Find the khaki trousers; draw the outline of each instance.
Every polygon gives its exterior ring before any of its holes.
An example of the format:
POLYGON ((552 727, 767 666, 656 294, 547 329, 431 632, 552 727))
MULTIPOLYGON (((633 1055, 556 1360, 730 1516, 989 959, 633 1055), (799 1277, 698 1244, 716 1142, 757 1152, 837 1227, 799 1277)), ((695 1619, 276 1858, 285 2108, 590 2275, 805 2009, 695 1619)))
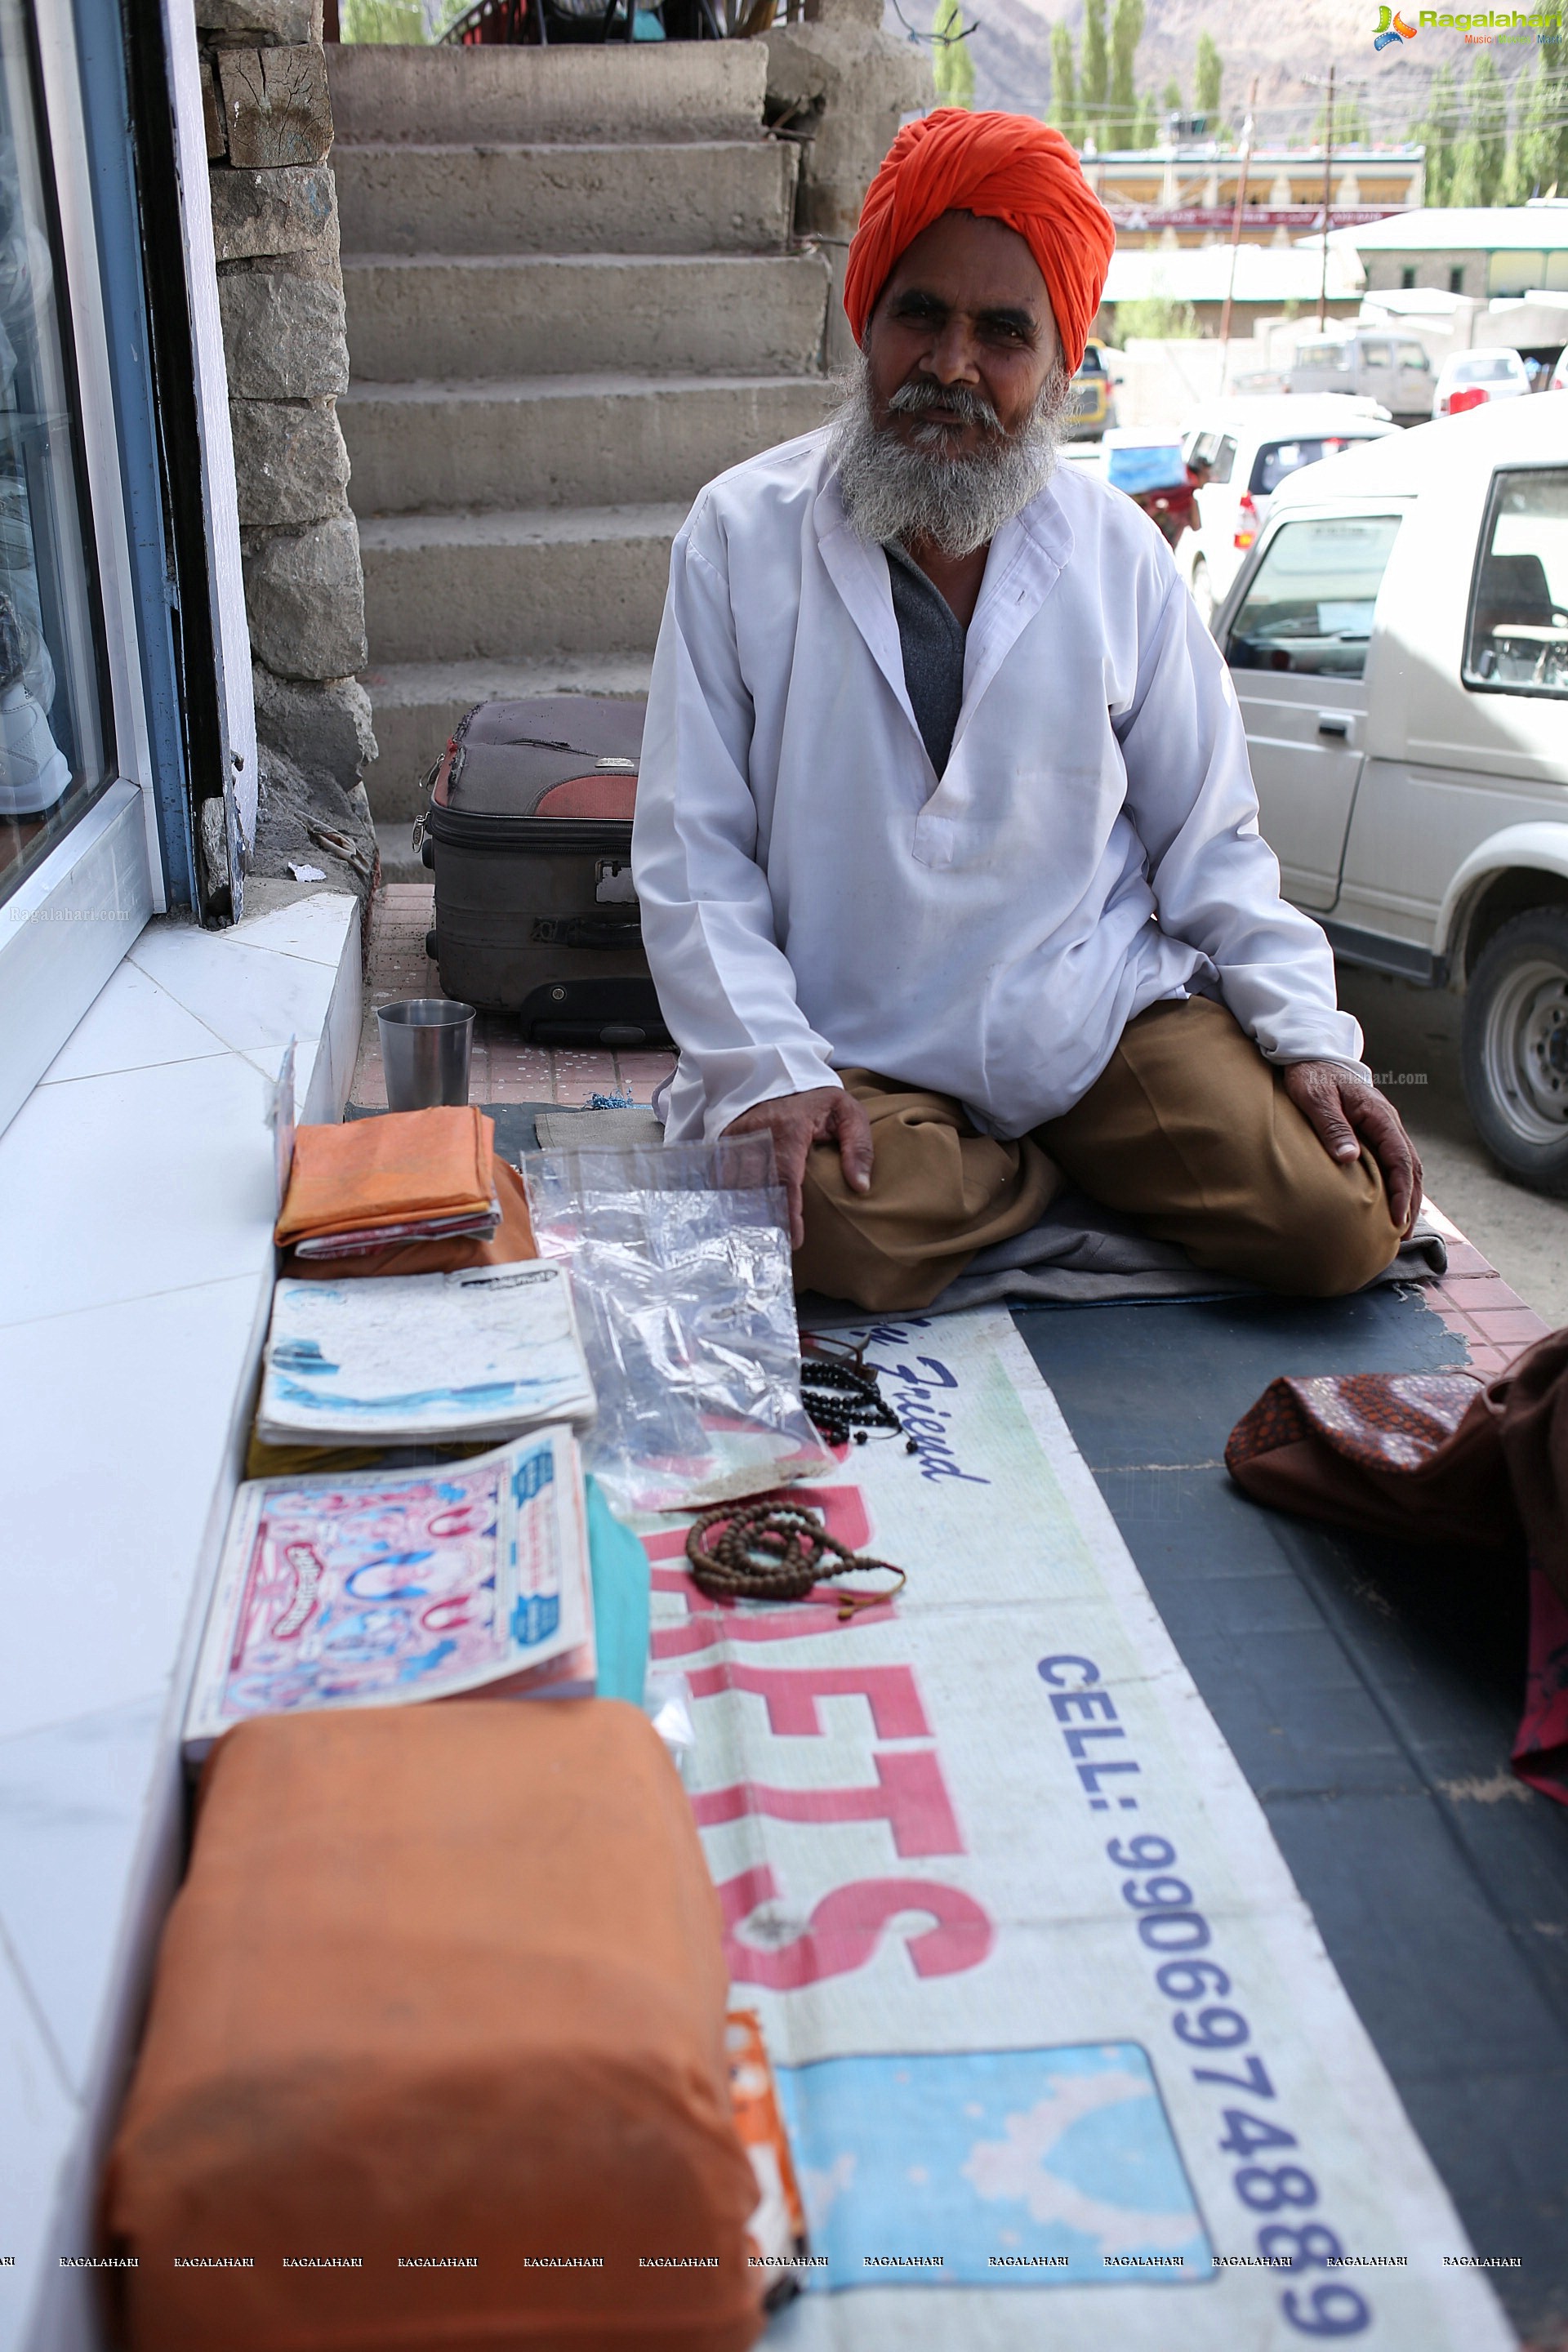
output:
POLYGON ((1022 1232, 1037 1221, 1065 1178, 1097 1202, 1129 1216, 1152 1236, 1181 1244, 1201 1269, 1246 1277, 1275 1292, 1328 1297, 1357 1289, 1389 1265, 1400 1245, 1377 1165, 1364 1150, 1354 1163, 1333 1161, 1269 1065, 1224 1007, 1198 997, 1152 1005, 1129 1024, 1105 1071, 1072 1111, 1012 1143, 978 1135, 955 1100, 857 1068, 839 1075, 869 1113, 876 1155, 868 1196, 854 1194, 845 1182, 836 1144, 813 1147, 805 1176, 805 1244, 794 1261, 796 1284, 878 1311, 914 1311, 930 1304, 982 1249, 1022 1232))

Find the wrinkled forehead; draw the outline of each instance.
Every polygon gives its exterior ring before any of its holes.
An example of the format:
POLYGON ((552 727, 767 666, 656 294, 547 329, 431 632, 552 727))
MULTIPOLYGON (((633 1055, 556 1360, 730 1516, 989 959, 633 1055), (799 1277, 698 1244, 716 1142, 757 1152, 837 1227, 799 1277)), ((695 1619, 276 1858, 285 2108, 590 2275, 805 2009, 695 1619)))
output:
POLYGON ((879 299, 878 311, 916 290, 933 299, 944 308, 972 315, 996 310, 1025 312, 1037 326, 1055 325, 1046 278, 1025 236, 1002 221, 958 209, 942 215, 910 243, 895 262, 879 299))

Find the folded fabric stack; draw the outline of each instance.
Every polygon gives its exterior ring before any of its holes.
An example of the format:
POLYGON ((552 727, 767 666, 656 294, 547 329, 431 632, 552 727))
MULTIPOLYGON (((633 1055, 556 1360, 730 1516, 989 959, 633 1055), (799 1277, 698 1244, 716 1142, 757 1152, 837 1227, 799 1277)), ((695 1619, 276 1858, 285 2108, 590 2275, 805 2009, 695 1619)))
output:
POLYGON ((437 1108, 335 1125, 301 1126, 296 1135, 291 1175, 274 1238, 300 1260, 349 1258, 403 1245, 492 1235, 502 1216, 495 1173, 493 1122, 475 1106, 437 1108))

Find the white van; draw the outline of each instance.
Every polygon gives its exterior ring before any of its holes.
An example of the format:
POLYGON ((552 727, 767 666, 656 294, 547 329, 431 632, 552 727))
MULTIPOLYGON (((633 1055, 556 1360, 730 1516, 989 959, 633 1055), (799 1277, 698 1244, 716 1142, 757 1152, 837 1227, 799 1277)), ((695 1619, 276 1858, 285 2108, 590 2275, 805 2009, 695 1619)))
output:
POLYGON ((1176 562, 1206 623, 1231 587, 1268 513, 1270 500, 1288 476, 1336 453, 1354 439, 1392 435, 1397 431, 1387 414, 1373 402, 1349 399, 1245 395, 1205 404, 1185 421, 1183 451, 1196 482, 1196 523, 1177 542, 1176 562))
POLYGON ((1375 399, 1401 424, 1426 421, 1433 415, 1434 369, 1425 346, 1411 334, 1389 330, 1360 329, 1341 334, 1298 340, 1295 361, 1286 380, 1291 394, 1342 394, 1375 399))
POLYGON ((1280 485, 1261 535, 1215 620, 1247 728, 1264 834, 1279 857, 1287 895, 1319 917, 1342 958, 1466 994, 1462 1070, 1468 1102, 1485 1143, 1508 1170, 1540 1191, 1568 1195, 1568 394, 1551 394, 1429 424, 1320 463, 1280 485))

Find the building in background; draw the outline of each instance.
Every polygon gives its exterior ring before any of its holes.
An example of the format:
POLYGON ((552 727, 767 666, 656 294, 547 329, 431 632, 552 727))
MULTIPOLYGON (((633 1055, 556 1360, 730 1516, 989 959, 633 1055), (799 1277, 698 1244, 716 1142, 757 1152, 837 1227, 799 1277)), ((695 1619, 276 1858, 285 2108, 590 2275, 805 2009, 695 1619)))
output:
MULTIPOLYGON (((1085 173, 1116 221, 1119 251, 1146 247, 1197 247, 1231 239, 1240 171, 1241 156, 1211 142, 1097 153, 1091 146, 1082 156, 1085 173)), ((1244 244, 1284 247, 1322 224, 1324 165, 1322 148, 1259 147, 1254 151, 1247 172, 1240 232, 1244 244)), ((1330 164, 1330 223, 1335 230, 1369 227, 1424 202, 1422 147, 1406 145, 1383 148, 1350 146, 1333 151, 1330 164)))
POLYGON ((1364 268, 1368 292, 1431 289, 1483 302, 1495 298, 1518 298, 1537 290, 1568 291, 1568 197, 1531 199, 1521 205, 1418 209, 1395 217, 1335 227, 1330 244, 1354 253, 1364 268))

